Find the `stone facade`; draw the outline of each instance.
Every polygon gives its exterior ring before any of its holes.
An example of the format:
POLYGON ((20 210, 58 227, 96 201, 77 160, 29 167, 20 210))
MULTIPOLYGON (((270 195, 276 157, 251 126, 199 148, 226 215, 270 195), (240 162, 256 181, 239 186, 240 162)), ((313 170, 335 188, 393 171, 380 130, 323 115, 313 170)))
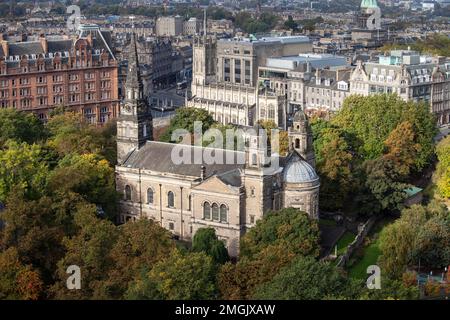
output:
POLYGON ((10 108, 35 113, 41 120, 46 121, 50 111, 59 106, 65 106, 83 116, 89 123, 102 125, 111 119, 117 116, 119 107, 118 90, 118 66, 117 61, 110 48, 110 34, 100 30, 96 25, 83 26, 77 39, 63 39, 51 40, 41 36, 38 41, 31 41, 11 43, 7 40, 0 40, 0 108, 10 108))
POLYGON ((219 238, 223 240, 231 256, 237 256, 239 252, 239 241, 246 231, 250 228, 270 210, 276 210, 287 207, 295 207, 305 211, 314 219, 318 219, 318 198, 320 183, 314 168, 314 157, 311 158, 312 142, 307 117, 300 111, 295 117, 296 121, 289 131, 289 138, 293 145, 288 155, 284 157, 271 153, 264 130, 260 127, 250 128, 244 136, 246 143, 243 151, 216 149, 187 145, 165 143, 152 141, 151 130, 152 121, 148 106, 144 97, 134 36, 130 52, 135 52, 134 58, 130 56, 128 73, 125 88, 126 98, 121 108, 118 120, 118 164, 116 168, 116 181, 117 191, 123 196, 119 203, 120 212, 119 223, 146 217, 158 222, 172 233, 175 238, 190 241, 198 229, 208 227, 214 228, 219 238), (214 155, 213 162, 208 156, 214 155), (184 161, 179 161, 182 154, 184 161))

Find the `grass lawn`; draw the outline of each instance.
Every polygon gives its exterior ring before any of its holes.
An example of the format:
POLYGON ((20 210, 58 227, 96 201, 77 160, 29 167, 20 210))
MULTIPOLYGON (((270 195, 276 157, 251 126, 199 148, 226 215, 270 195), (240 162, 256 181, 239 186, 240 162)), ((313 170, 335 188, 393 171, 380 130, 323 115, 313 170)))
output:
POLYGON ((381 252, 378 246, 378 238, 377 240, 365 248, 364 249, 364 256, 358 261, 350 267, 348 271, 349 277, 357 279, 366 279, 368 275, 367 272, 367 267, 370 265, 375 265, 379 256, 381 252))
POLYGON ((371 231, 371 235, 369 236, 372 240, 372 243, 366 247, 362 248, 364 252, 363 257, 353 263, 348 269, 348 273, 349 277, 357 279, 367 279, 367 267, 370 265, 375 265, 381 252, 379 248, 379 234, 384 227, 389 224, 395 219, 391 218, 385 218, 377 223, 371 231))
POLYGON ((348 231, 346 231, 342 237, 341 237, 337 243, 337 252, 338 256, 342 254, 344 254, 347 249, 347 246, 352 242, 353 242, 356 236, 352 233, 348 231))

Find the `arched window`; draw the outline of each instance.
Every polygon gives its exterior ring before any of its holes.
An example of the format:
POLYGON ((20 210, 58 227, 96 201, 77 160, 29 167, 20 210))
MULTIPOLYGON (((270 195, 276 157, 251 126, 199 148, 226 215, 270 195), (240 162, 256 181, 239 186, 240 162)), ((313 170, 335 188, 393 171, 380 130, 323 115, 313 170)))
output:
POLYGON ((296 139, 295 142, 295 148, 300 148, 300 139, 296 139))
POLYGON ((223 222, 227 222, 228 210, 227 206, 224 204, 223 203, 220 207, 220 221, 223 222))
POLYGON ((171 191, 169 191, 168 194, 168 207, 174 207, 174 193, 171 191))
POLYGON ((127 201, 131 201, 131 187, 128 185, 126 185, 125 188, 125 200, 127 201))
POLYGON ((147 191, 147 204, 153 204, 154 193, 152 189, 150 187, 147 191))
POLYGON ((219 221, 219 208, 218 204, 214 203, 212 206, 212 220, 219 221))
POLYGON ((211 208, 209 203, 208 202, 204 202, 203 207, 203 218, 206 219, 211 219, 211 208))

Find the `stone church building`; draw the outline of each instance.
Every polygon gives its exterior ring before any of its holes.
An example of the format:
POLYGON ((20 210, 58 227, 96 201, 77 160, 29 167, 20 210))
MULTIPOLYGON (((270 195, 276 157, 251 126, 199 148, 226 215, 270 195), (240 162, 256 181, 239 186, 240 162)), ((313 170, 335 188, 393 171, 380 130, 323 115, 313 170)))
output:
POLYGON ((238 256, 240 237, 270 210, 275 210, 287 207, 296 207, 306 212, 313 218, 318 218, 319 179, 314 168, 315 164, 311 130, 306 115, 300 111, 295 115, 292 127, 288 131, 290 149, 288 155, 282 157, 272 153, 260 128, 248 131, 244 151, 225 150, 196 146, 165 143, 153 141, 152 134, 152 119, 149 105, 144 95, 142 80, 140 75, 135 36, 133 35, 130 49, 134 54, 130 55, 127 77, 125 85, 125 98, 121 106, 117 126, 118 165, 116 167, 116 180, 117 190, 121 194, 119 222, 122 223, 142 217, 147 217, 158 222, 165 228, 171 231, 176 238, 189 241, 199 228, 210 227, 214 228, 219 239, 223 240, 231 256, 238 256), (202 157, 200 161, 196 161, 195 154, 221 154, 225 160, 219 163, 211 163, 202 157), (181 150, 183 154, 194 155, 194 161, 176 162, 174 158, 181 150))

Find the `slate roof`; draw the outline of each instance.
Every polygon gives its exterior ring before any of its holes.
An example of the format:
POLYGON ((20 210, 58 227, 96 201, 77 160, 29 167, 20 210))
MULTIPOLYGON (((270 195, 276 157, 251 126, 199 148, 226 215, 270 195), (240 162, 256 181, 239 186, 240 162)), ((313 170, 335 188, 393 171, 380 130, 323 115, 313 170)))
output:
POLYGON ((17 43, 13 43, 9 44, 9 56, 18 56, 32 54, 43 54, 44 52, 43 48, 40 42, 21 42, 17 43))
POLYGON ((241 174, 241 170, 239 169, 235 169, 224 173, 217 176, 221 181, 228 185, 236 187, 240 187, 242 185, 241 174))
POLYGON ((124 162, 123 167, 136 168, 158 172, 175 174, 199 178, 201 175, 201 168, 203 164, 206 168, 206 177, 214 175, 219 175, 222 180, 232 185, 237 184, 237 180, 233 173, 221 175, 237 169, 243 169, 244 163, 238 163, 240 159, 245 159, 243 152, 228 150, 216 149, 187 145, 167 143, 153 141, 149 141, 138 150, 132 151, 127 160, 124 162), (202 156, 202 163, 194 163, 194 151, 206 155, 210 154, 215 158, 219 158, 218 154, 213 153, 219 151, 224 153, 222 158, 224 163, 218 163, 208 164, 202 156), (190 163, 176 163, 176 160, 187 154, 190 154, 190 163), (225 164, 227 156, 235 160, 230 164, 225 164), (176 158, 172 159, 172 151, 176 158))

